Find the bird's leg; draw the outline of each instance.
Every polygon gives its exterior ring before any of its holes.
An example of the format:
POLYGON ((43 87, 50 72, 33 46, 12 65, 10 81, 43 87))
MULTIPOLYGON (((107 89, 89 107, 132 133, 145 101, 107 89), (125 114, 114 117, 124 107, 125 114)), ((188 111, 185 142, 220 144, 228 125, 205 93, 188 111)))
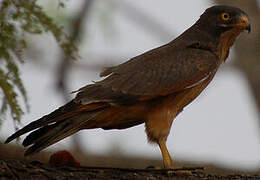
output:
POLYGON ((166 143, 166 141, 164 140, 160 140, 158 143, 159 146, 162 154, 163 160, 164 168, 173 168, 172 165, 172 160, 167 148, 166 143))
POLYGON ((166 140, 161 140, 157 142, 159 143, 158 144, 160 148, 162 154, 163 160, 164 168, 168 169, 172 169, 174 171, 171 171, 171 170, 166 173, 172 174, 173 173, 183 175, 191 175, 192 173, 191 171, 187 170, 179 170, 175 168, 177 167, 173 166, 172 160, 167 148, 166 144, 166 140))

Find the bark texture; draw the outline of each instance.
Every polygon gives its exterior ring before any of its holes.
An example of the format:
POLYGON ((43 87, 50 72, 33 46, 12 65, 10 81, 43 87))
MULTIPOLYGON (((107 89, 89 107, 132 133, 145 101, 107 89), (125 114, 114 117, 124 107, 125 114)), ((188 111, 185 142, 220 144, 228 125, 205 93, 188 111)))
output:
POLYGON ((57 167, 46 165, 36 161, 30 162, 23 161, 17 160, 0 160, 0 180, 15 179, 15 180, 26 179, 77 179, 75 180, 83 179, 100 180, 104 179, 109 180, 121 179, 130 180, 136 179, 141 180, 155 180, 162 179, 160 180, 177 179, 260 179, 260 175, 243 175, 239 174, 225 175, 218 175, 208 174, 204 172, 203 168, 200 167, 196 168, 185 168, 179 169, 172 171, 163 170, 145 169, 133 169, 113 168, 91 167, 82 167, 78 168, 68 167, 57 167), (191 174, 184 174, 180 173, 184 170, 191 171, 191 174))

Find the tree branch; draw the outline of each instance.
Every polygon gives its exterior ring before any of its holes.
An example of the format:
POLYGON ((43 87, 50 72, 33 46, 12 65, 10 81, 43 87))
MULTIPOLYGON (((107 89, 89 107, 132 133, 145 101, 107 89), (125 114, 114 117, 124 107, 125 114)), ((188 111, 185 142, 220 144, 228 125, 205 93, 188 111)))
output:
POLYGON ((259 179, 260 177, 259 175, 243 175, 239 174, 227 175, 220 175, 208 174, 203 171, 203 168, 198 167, 192 168, 181 168, 173 170, 169 170, 163 169, 164 170, 146 169, 134 169, 116 168, 94 167, 84 167, 76 168, 65 166, 61 166, 57 167, 46 165, 35 161, 28 163, 30 162, 15 160, 0 160, 0 179, 64 179, 85 179, 98 180, 107 179, 105 180, 126 179, 150 180, 159 179, 163 180, 174 179, 238 179, 259 179), (190 174, 183 174, 182 171, 190 171, 190 174))

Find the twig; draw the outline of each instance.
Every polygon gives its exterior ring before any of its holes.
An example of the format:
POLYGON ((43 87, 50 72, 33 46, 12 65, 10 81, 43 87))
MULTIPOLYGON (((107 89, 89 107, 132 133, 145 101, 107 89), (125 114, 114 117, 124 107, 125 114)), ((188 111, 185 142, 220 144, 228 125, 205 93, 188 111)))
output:
MULTIPOLYGON (((75 17, 71 24, 70 29, 71 29, 71 33, 70 35, 73 42, 75 42, 79 37, 82 31, 83 23, 85 19, 86 18, 87 18, 90 8, 94 1, 95 0, 85 0, 84 5, 83 3, 82 9, 79 14, 75 17)), ((70 62, 68 58, 63 55, 62 54, 61 62, 57 69, 57 89, 62 92, 65 101, 68 101, 69 99, 68 93, 67 90, 67 78, 68 72, 70 68, 70 62)))
POLYGON ((161 23, 152 18, 148 15, 143 12, 126 1, 119 0, 118 2, 120 6, 121 11, 119 11, 129 19, 133 20, 132 21, 152 34, 153 34, 161 40, 163 41, 171 39, 173 37, 173 33, 170 31, 161 23))
MULTIPOLYGON (((67 81, 68 72, 71 67, 70 59, 69 58, 62 55, 61 62, 57 69, 57 89, 62 92, 65 102, 69 101, 70 97, 69 96, 68 90, 67 81)), ((71 23, 71 28, 70 26, 71 32, 71 36, 72 42, 75 42, 79 37, 82 33, 83 24, 84 20, 88 17, 91 6, 93 4, 94 0, 85 0, 81 10, 71 23)), ((77 148, 80 152, 79 137, 77 134, 73 136, 73 140, 75 148, 77 148)))

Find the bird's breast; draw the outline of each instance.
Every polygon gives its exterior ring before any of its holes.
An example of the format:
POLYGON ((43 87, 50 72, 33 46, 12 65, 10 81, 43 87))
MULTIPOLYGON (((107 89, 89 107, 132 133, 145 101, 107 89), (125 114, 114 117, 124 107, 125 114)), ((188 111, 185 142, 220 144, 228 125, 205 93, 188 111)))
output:
POLYGON ((220 36, 219 47, 218 46, 220 58, 219 65, 226 60, 229 54, 229 50, 233 44, 234 44, 235 40, 241 32, 241 30, 234 29, 229 31, 228 31, 224 33, 220 36))
POLYGON ((208 76, 205 80, 198 84, 182 91, 180 91, 171 95, 170 94, 167 98, 166 96, 165 99, 163 103, 163 105, 166 109, 168 116, 166 117, 171 118, 172 118, 178 115, 183 109, 186 106, 194 100, 207 86, 211 81, 215 74, 215 72, 212 73, 212 74, 208 76))

